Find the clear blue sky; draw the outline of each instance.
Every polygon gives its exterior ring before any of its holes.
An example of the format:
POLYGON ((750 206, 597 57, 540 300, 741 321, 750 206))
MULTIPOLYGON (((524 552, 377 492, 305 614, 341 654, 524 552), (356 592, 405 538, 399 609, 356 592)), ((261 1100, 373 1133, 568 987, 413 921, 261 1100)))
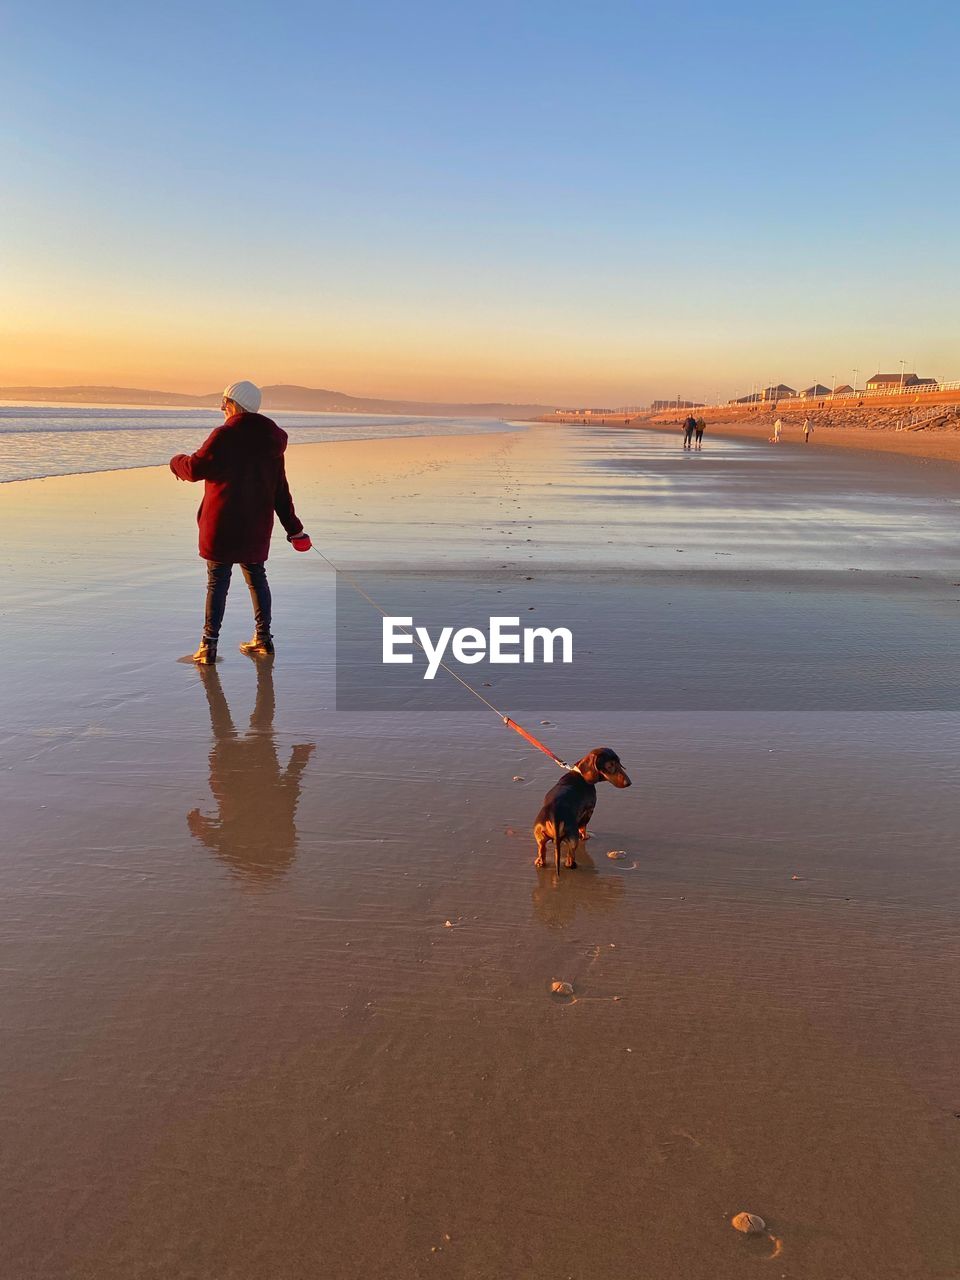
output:
POLYGON ((337 387, 354 393, 635 403, 656 395, 734 393, 767 378, 793 384, 916 363, 921 374, 960 377, 956 47, 960 26, 956 4, 770 4, 486 3, 214 4, 7 3, 0 21, 0 99, 4 113, 0 351, 0 382, 110 381, 208 390, 234 375, 337 387))

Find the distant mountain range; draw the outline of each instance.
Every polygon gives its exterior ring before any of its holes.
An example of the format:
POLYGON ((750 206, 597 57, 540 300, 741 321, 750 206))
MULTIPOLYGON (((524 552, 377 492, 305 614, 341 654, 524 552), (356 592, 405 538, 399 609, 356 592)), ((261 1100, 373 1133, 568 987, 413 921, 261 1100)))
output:
MULTIPOLYGON (((526 418, 552 411, 554 406, 537 404, 485 403, 446 403, 353 397, 337 391, 282 384, 263 387, 263 410, 428 416, 526 418)), ((109 386, 22 387, 0 387, 0 401, 48 401, 57 403, 194 408, 219 408, 221 392, 197 396, 168 392, 109 386)))

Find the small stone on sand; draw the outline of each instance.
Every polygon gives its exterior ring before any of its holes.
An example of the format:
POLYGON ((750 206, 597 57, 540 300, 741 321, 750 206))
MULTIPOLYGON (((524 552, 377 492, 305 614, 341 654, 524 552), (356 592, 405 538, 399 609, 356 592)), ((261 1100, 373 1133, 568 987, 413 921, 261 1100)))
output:
POLYGON ((626 857, 626 851, 622 850, 612 850, 607 853, 607 858, 614 860, 619 860, 626 857))
POLYGON ((739 1232, 750 1235, 761 1234, 766 1231, 766 1222, 757 1215, 747 1212, 740 1212, 731 1219, 731 1225, 739 1232))
POLYGON ((556 994, 567 996, 573 995, 573 986, 568 982, 560 980, 554 980, 551 985, 551 991, 556 994))

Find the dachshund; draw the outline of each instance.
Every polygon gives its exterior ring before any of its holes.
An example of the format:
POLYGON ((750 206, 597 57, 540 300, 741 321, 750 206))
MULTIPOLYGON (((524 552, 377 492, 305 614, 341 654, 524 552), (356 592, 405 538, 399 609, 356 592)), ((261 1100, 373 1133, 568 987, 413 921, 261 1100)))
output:
POLYGON ((574 765, 548 793, 534 825, 533 832, 537 847, 536 868, 544 867, 546 846, 551 839, 554 844, 557 874, 560 870, 562 845, 568 845, 564 866, 569 869, 577 868, 576 853, 586 837, 586 828, 596 806, 596 783, 606 780, 619 789, 630 787, 631 783, 616 753, 608 747, 595 748, 574 765))

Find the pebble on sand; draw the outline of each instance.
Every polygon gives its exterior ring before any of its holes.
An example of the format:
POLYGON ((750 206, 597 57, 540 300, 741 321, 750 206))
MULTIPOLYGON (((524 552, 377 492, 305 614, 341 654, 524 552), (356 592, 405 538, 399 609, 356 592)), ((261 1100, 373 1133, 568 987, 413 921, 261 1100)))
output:
POLYGON ((573 988, 571 983, 561 980, 554 980, 551 984, 551 991, 556 994, 567 996, 573 995, 573 988))
POLYGON ((622 850, 610 850, 607 854, 608 859, 619 860, 626 857, 626 851, 622 850))
POLYGON ((757 1215, 745 1211, 737 1214, 731 1219, 731 1225, 739 1232, 750 1235, 763 1234, 766 1230, 766 1222, 757 1215))

